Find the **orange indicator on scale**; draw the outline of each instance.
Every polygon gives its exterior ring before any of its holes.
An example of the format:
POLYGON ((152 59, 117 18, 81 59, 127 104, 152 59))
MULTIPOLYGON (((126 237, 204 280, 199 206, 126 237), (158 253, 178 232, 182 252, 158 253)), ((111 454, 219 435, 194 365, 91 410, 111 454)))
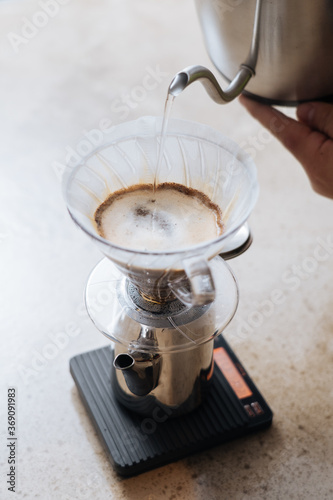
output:
POLYGON ((217 365, 229 383, 231 387, 239 399, 243 399, 252 395, 252 392, 246 383, 244 379, 238 370, 228 354, 225 348, 221 347, 214 349, 214 360, 217 365))

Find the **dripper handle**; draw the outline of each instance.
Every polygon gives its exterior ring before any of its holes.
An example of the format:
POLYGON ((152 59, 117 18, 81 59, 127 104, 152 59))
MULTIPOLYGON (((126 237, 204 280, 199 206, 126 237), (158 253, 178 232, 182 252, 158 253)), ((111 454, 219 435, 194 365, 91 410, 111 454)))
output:
POLYGON ((190 290, 181 283, 173 282, 169 284, 175 296, 184 304, 190 306, 199 306, 206 305, 214 301, 215 297, 215 287, 212 275, 208 262, 203 257, 191 257, 183 260, 183 264, 190 286, 190 290))

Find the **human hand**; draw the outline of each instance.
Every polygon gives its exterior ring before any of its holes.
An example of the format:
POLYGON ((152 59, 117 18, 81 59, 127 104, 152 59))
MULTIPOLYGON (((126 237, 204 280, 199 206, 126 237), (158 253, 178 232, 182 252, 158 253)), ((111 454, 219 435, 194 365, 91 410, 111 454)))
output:
POLYGON ((297 109, 297 115, 298 121, 288 117, 276 109, 240 95, 239 100, 253 117, 271 132, 295 157, 302 165, 308 176, 314 191, 326 197, 333 198, 333 104, 319 102, 301 103, 297 109))

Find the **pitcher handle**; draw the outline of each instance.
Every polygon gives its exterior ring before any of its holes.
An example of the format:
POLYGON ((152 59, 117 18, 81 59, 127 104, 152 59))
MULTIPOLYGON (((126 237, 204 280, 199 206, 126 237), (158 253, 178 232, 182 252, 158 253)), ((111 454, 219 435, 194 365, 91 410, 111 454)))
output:
POLYGON ((215 297, 215 286, 210 267, 207 261, 201 257, 191 257, 183 260, 184 269, 190 285, 190 290, 181 282, 174 281, 169 285, 176 297, 184 304, 190 306, 199 306, 206 305, 214 301, 215 297))

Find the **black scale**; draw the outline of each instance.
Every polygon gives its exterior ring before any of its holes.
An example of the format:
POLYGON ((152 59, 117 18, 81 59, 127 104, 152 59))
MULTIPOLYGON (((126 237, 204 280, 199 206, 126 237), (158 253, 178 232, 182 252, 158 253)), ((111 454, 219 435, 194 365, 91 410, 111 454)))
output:
POLYGON ((191 454, 270 426, 274 415, 255 385, 222 335, 215 339, 214 350, 215 367, 209 391, 203 404, 189 414, 174 418, 157 406, 151 417, 146 417, 130 411, 117 402, 111 388, 110 377, 112 366, 111 346, 109 346, 75 356, 70 361, 70 370, 85 406, 114 468, 120 475, 127 476, 135 475, 180 459, 191 454))

